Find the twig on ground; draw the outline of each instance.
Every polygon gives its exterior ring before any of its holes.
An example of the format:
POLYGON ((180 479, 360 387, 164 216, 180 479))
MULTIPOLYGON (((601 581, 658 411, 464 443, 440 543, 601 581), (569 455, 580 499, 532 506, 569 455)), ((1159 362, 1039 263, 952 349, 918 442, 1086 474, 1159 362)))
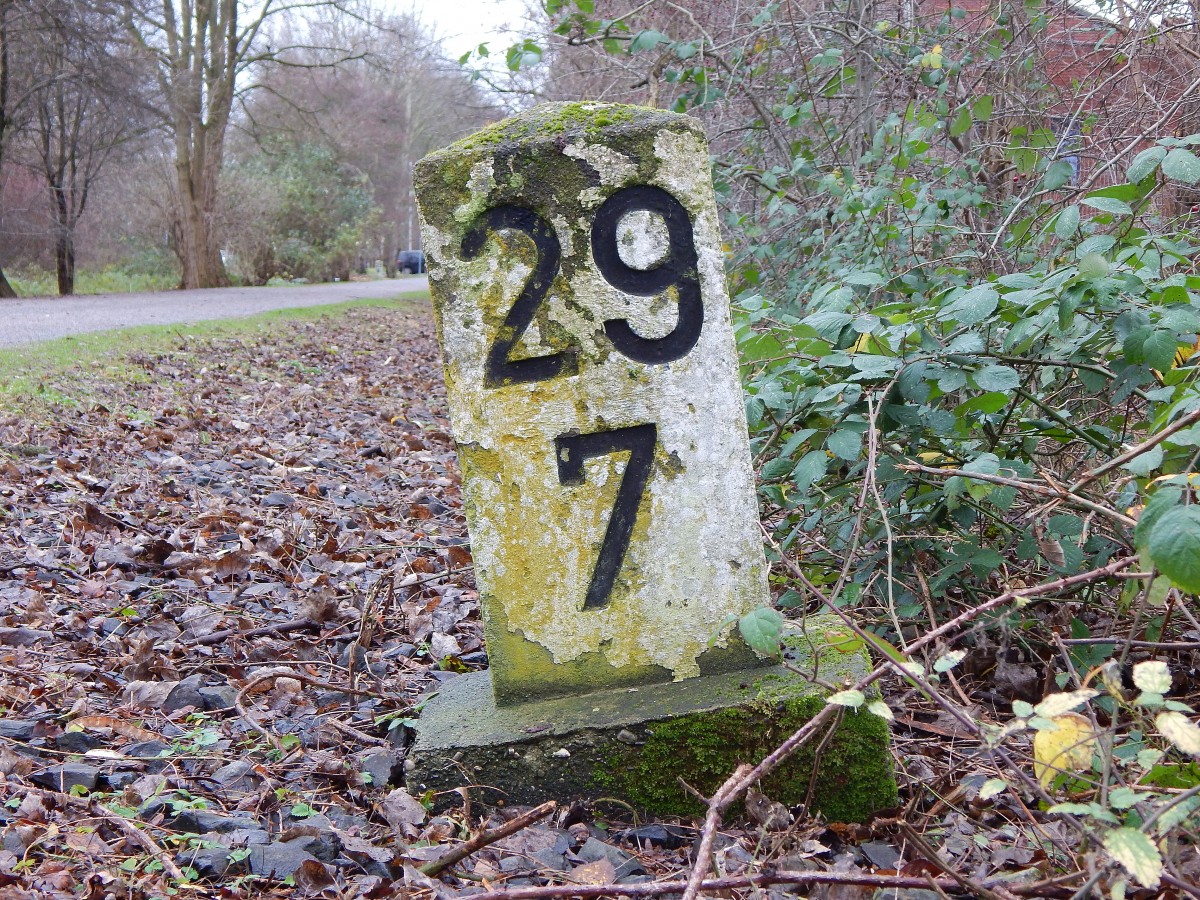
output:
POLYGON ((186 877, 173 860, 171 856, 148 835, 127 819, 106 809, 99 802, 57 791, 45 790, 27 785, 26 790, 30 793, 86 811, 116 828, 126 839, 139 846, 162 863, 164 869, 169 876, 179 881, 187 881, 186 877))
POLYGON ((443 856, 420 867, 418 871, 427 876, 432 877, 483 848, 521 830, 553 813, 557 806, 556 801, 548 801, 516 817, 498 828, 481 832, 473 838, 455 848, 443 856))
MULTIPOLYGON (((766 873, 703 880, 699 885, 700 891, 717 891, 774 885, 788 885, 804 887, 822 884, 863 886, 890 889, 927 889, 931 887, 948 892, 961 892, 961 886, 954 879, 860 873, 777 871, 766 873)), ((554 900, 560 898, 654 897, 669 894, 677 894, 686 887, 682 880, 656 883, 592 885, 560 885, 541 887, 521 887, 488 891, 472 895, 470 900, 554 900)), ((1013 885, 1006 888, 1016 897, 1069 898, 1072 892, 1043 885, 1013 885)))
POLYGON ((262 673, 249 680, 239 691, 235 699, 235 707, 240 717, 256 731, 265 737, 277 751, 285 751, 282 741, 258 721, 247 709, 244 704, 245 697, 261 684, 280 678, 292 678, 310 685, 338 692, 395 701, 404 701, 401 697, 381 694, 377 692, 330 683, 289 668, 282 668, 262 673))
POLYGON ((226 629, 199 636, 188 643, 194 646, 204 646, 220 643, 232 637, 254 637, 288 633, 310 627, 316 626, 319 624, 306 616, 284 622, 243 631, 236 628, 226 629))

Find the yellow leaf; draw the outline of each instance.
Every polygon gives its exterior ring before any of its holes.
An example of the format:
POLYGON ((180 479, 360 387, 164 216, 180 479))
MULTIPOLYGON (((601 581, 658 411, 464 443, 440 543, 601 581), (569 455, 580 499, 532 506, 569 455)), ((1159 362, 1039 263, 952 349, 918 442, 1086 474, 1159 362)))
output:
POLYGON ((1047 789, 1056 776, 1063 772, 1090 772, 1093 753, 1096 743, 1090 720, 1077 713, 1067 713, 1052 718, 1055 727, 1042 729, 1036 732, 1033 743, 1034 757, 1034 773, 1043 787, 1047 789))

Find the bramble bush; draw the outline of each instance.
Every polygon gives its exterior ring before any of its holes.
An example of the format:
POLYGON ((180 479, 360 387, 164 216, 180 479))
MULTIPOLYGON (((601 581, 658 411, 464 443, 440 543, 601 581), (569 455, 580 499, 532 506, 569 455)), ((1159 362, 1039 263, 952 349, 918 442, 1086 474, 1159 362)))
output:
POLYGON ((588 51, 645 74, 648 94, 707 120, 714 138, 714 176, 730 235, 730 277, 751 434, 774 573, 777 611, 757 611, 741 623, 744 636, 772 650, 803 613, 827 607, 844 616, 854 636, 894 670, 895 688, 870 705, 865 683, 835 694, 830 703, 892 717, 896 704, 940 710, 981 742, 996 769, 974 798, 996 803, 1016 791, 1015 820, 1058 816, 1078 838, 1067 846, 1040 839, 1060 872, 1076 872, 1085 892, 1101 883, 1113 894, 1189 882, 1183 853, 1195 853, 1200 801, 1200 726, 1185 699, 1200 692, 1190 654, 1200 640, 1194 600, 1200 589, 1200 393, 1197 389, 1200 282, 1189 219, 1169 219, 1170 201, 1200 182, 1199 135, 1134 140, 1079 183, 1079 142, 1097 123, 1085 98, 1076 98, 1070 139, 1055 136, 1049 112, 1063 105, 1013 45, 1046 33, 1048 9, 1035 3, 981 31, 957 27, 962 11, 907 26, 815 17, 822 30, 804 30, 782 17, 787 4, 756 4, 722 33, 675 4, 617 14, 606 4, 552 0, 546 36, 518 44, 507 57, 510 68, 539 66, 549 86, 565 71, 583 93, 570 55, 588 51))

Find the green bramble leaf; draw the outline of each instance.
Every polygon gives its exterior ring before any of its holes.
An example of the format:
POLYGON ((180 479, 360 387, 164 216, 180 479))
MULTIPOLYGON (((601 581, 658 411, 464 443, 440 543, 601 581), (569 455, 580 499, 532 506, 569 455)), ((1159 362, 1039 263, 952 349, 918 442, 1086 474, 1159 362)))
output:
POLYGON ((1191 151, 1178 147, 1169 151, 1162 160, 1161 167, 1163 172, 1167 177, 1190 184, 1200 183, 1200 159, 1191 151))
POLYGON ((1141 691, 1159 694, 1165 694, 1170 690, 1172 679, 1168 666, 1164 661, 1158 660, 1139 662, 1134 666, 1132 675, 1135 686, 1141 691))
POLYGON ((1076 205, 1071 205, 1061 211, 1055 221, 1054 230, 1055 236, 1060 240, 1068 240, 1077 232, 1080 221, 1080 208, 1076 205))
POLYGON ((1111 197, 1087 197, 1081 201, 1083 205, 1089 206, 1101 212, 1116 215, 1131 215, 1133 211, 1129 204, 1111 197))
POLYGON ((653 50, 660 43, 670 43, 670 39, 662 33, 653 29, 648 29, 639 33, 633 40, 630 45, 629 50, 631 54, 639 52, 643 50, 653 50))
POLYGON ((758 607, 740 618, 738 625, 740 633, 748 645, 758 653, 765 656, 778 656, 781 649, 781 638, 784 618, 778 611, 765 607, 758 607))
POLYGON ((891 721, 895 718, 889 706, 881 700, 876 700, 867 704, 867 710, 873 714, 878 716, 888 721, 891 721))
POLYGON ((862 691, 853 689, 838 692, 829 696, 826 701, 828 705, 837 705, 852 708, 860 708, 866 700, 862 691))
POLYGON ((1091 689, 1081 689, 1071 692, 1050 694, 1033 708, 1036 714, 1047 719, 1054 719, 1077 708, 1093 698, 1099 695, 1098 691, 1091 689))
POLYGON ((990 778, 981 786, 978 797, 982 801, 986 801, 998 795, 1009 788, 1005 780, 998 778, 990 778))
POLYGON ((940 674, 950 670, 961 662, 966 657, 966 651, 949 651, 933 663, 933 671, 940 674))
POLYGON ((1129 182, 1133 184, 1138 184, 1158 169, 1167 153, 1167 148, 1156 146, 1143 151, 1136 156, 1128 168, 1126 175, 1129 182))
POLYGON ((1177 506, 1160 515, 1150 533, 1147 548, 1152 561, 1159 571, 1180 588, 1191 593, 1200 593, 1200 508, 1193 506, 1177 506))
POLYGON ((1156 889, 1159 885, 1163 868, 1162 856, 1157 847, 1146 834, 1135 828, 1124 827, 1111 830, 1103 839, 1104 848, 1112 858, 1122 865, 1130 875, 1146 888, 1156 889))
POLYGON ((1200 756, 1200 727, 1186 716, 1179 712, 1168 711, 1158 714, 1155 720, 1156 726, 1160 733, 1169 740, 1172 744, 1185 753, 1200 756))
POLYGON ((1107 260, 1100 253, 1088 253, 1079 261, 1079 272, 1081 277, 1091 281, 1108 276, 1109 266, 1107 260))
POLYGON ((1057 160, 1049 166, 1043 178, 1042 187, 1046 190, 1054 191, 1068 184, 1074 175, 1074 170, 1070 163, 1065 160, 1057 160))

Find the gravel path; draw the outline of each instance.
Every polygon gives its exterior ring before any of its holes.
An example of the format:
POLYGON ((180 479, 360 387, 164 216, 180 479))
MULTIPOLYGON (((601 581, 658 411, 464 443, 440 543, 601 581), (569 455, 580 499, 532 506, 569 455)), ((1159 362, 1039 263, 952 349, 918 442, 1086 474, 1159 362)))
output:
POLYGON ((278 309, 324 305, 363 299, 385 298, 427 290, 427 278, 423 276, 405 276, 398 279, 350 283, 251 288, 237 288, 10 300, 0 300, 0 347, 11 347, 70 335, 139 325, 189 323, 206 320, 235 318, 278 309))

